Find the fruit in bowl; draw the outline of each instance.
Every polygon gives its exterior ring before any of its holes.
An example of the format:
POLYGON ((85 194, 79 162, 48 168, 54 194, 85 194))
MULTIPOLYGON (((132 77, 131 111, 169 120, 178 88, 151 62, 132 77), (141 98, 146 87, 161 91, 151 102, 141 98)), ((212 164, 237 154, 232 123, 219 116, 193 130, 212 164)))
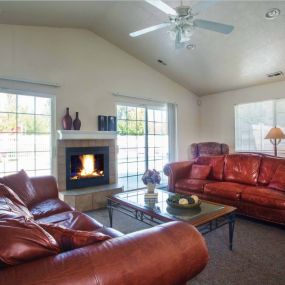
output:
POLYGON ((181 208, 191 208, 198 207, 201 203, 201 202, 198 197, 199 196, 194 195, 188 196, 179 194, 175 194, 173 195, 172 195, 166 200, 168 205, 172 207, 181 208))
POLYGON ((191 197, 195 202, 197 205, 199 202, 199 197, 195 195, 191 195, 191 197))
POLYGON ((178 202, 180 206, 181 205, 185 205, 189 204, 188 200, 185 198, 180 198, 178 202))

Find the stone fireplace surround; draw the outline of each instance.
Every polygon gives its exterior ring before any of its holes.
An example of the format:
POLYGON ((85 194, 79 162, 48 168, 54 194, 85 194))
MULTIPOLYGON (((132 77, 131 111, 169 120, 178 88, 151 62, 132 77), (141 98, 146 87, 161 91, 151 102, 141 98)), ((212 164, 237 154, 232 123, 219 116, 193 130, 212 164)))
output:
POLYGON ((65 131, 58 131, 57 152, 57 174, 59 193, 59 197, 77 210, 82 211, 87 211, 101 208, 106 206, 106 196, 115 194, 123 191, 123 186, 117 184, 116 141, 116 133, 111 132, 65 131), (71 147, 102 147, 104 146, 109 147, 109 184, 85 188, 70 190, 66 190, 66 164, 65 149, 71 147))

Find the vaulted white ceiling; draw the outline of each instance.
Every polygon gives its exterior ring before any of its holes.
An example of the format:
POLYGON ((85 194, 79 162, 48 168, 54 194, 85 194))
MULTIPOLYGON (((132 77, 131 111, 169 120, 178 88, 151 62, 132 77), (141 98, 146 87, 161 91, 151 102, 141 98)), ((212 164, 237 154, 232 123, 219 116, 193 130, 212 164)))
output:
MULTIPOLYGON (((231 34, 225 35, 200 29, 195 30, 191 42, 196 45, 196 50, 180 49, 174 49, 174 42, 170 39, 167 29, 160 30, 135 38, 129 37, 129 33, 167 20, 167 15, 144 1, 0 1, 0 24, 13 24, 43 26, 84 28, 91 30, 182 85, 198 95, 203 95, 279 80, 284 80, 284 78, 267 79, 266 74, 281 70, 285 73, 285 1, 221 1, 200 14, 198 18, 234 25, 235 29, 231 34), (281 14, 276 20, 266 20, 264 15, 271 8, 277 8, 281 9, 281 14), (164 66, 156 61, 162 59, 168 65, 164 66)), ((180 1, 164 1, 172 7, 179 6, 180 1)), ((198 1, 183 1, 183 5, 194 5, 198 1)))

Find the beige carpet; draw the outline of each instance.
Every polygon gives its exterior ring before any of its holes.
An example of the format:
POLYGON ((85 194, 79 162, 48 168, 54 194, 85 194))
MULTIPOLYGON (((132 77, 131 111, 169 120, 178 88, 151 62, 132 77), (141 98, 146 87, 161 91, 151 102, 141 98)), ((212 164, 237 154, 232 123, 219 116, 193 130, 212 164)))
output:
MULTIPOLYGON (((234 237, 234 251, 228 250, 228 227, 226 226, 207 234, 205 237, 208 247, 210 256, 210 261, 205 269, 195 278, 186 284, 195 285, 285 285, 285 230, 282 228, 241 218, 237 218, 234 237)), ((149 227, 144 224, 118 212, 114 212, 114 228, 124 233, 128 233, 149 227)), ((105 209, 86 213, 109 227, 108 211, 105 209)))

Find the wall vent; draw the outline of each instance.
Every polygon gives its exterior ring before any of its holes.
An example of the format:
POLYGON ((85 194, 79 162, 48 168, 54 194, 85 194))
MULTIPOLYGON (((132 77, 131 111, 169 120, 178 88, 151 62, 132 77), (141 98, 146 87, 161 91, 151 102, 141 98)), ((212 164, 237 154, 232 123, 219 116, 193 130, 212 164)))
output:
POLYGON ((165 66, 167 65, 163 60, 159 59, 158 58, 157 62, 165 66))
POLYGON ((282 71, 278 71, 273 73, 267 74, 267 77, 270 78, 284 76, 284 73, 282 71))

